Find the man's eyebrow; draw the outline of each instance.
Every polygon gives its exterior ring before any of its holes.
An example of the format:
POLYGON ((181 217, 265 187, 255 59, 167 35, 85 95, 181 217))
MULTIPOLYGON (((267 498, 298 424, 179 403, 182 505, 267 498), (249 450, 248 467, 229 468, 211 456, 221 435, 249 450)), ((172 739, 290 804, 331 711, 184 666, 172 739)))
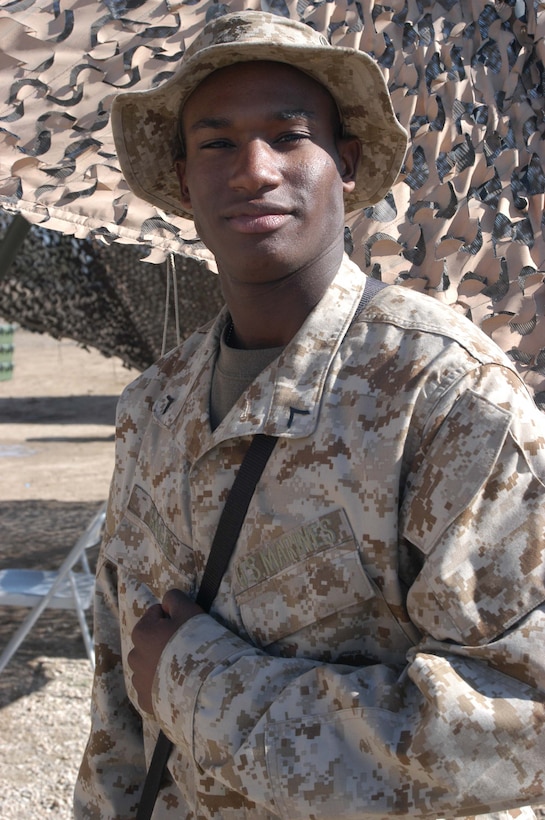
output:
POLYGON ((284 120, 301 119, 305 119, 312 120, 316 119, 316 115, 313 111, 306 109, 291 109, 289 110, 284 110, 280 111, 273 115, 272 119, 284 120))
MULTIPOLYGON (((287 121, 299 119, 315 120, 316 116, 315 112, 307 109, 289 109, 277 111, 271 114, 268 118, 272 121, 287 121)), ((226 117, 204 117, 189 126, 189 132, 195 132, 204 129, 220 129, 228 127, 232 125, 232 121, 226 117)))
POLYGON ((210 117, 205 117, 193 123, 189 128, 189 131, 196 131, 209 128, 214 129, 218 129, 228 127, 232 123, 228 118, 210 117))

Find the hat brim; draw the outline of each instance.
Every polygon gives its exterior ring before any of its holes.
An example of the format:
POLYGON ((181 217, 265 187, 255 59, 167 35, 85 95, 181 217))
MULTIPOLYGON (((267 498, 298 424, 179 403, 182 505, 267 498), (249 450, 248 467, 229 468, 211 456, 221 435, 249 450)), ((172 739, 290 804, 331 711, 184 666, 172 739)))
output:
POLYGON ((285 63, 306 73, 327 88, 339 107, 345 132, 359 139, 363 148, 354 191, 344 197, 346 213, 377 203, 389 192, 397 177, 407 149, 407 133, 395 117, 385 81, 376 63, 363 52, 347 48, 270 44, 265 53, 262 43, 216 43, 201 50, 182 63, 177 73, 157 89, 122 93, 114 101, 111 117, 115 145, 123 174, 135 194, 167 213, 193 219, 192 214, 181 207, 178 183, 170 151, 180 110, 187 98, 208 75, 219 69, 239 62, 266 61, 285 63))

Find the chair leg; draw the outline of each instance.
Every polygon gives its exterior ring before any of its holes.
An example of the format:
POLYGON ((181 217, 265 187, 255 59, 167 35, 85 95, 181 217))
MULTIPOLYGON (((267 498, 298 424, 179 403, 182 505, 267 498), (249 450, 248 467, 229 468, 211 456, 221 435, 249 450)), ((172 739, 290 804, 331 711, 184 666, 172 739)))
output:
POLYGON ((95 658, 93 642, 88 626, 85 615, 85 611, 82 604, 74 577, 71 572, 69 575, 72 592, 76 605, 76 611, 83 639, 87 653, 93 671, 95 667, 95 658))
MULTIPOLYGON (((15 653, 21 645, 47 606, 48 601, 45 598, 40 600, 30 612, 4 648, 0 656, 0 673, 4 670, 15 653)), ((87 623, 81 602, 73 581, 71 576, 71 583, 75 598, 77 602, 76 612, 87 654, 92 667, 94 670, 95 660, 93 642, 87 623)), ((72 610, 65 610, 69 612, 72 610)))
POLYGON ((0 656, 0 673, 3 671, 34 625, 42 613, 45 607, 41 606, 41 600, 29 613, 21 625, 13 635, 0 656))

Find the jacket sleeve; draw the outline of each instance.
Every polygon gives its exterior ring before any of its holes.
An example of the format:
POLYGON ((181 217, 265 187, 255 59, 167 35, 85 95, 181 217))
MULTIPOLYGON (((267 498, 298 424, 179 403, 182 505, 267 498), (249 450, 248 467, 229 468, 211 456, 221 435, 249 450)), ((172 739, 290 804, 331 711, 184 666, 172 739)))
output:
POLYGON ((116 467, 111 485, 104 538, 97 566, 94 609, 94 636, 96 663, 92 692, 91 729, 76 783, 74 802, 75 819, 120 820, 134 818, 146 770, 144 732, 141 717, 129 700, 123 669, 123 655, 131 648, 126 646, 127 629, 123 626, 119 604, 119 581, 117 567, 106 558, 106 547, 117 529, 127 500, 141 439, 148 423, 150 402, 132 400, 133 394, 141 395, 152 380, 143 375, 125 390, 118 404, 116 422, 116 467))
POLYGON ((168 736, 206 772, 284 818, 350 818, 398 816, 450 817, 491 812, 544 802, 545 788, 545 455, 544 423, 529 398, 515 386, 511 402, 478 390, 462 391, 443 413, 439 405, 406 487, 400 512, 401 548, 418 553, 420 571, 411 579, 406 608, 422 636, 402 668, 379 664, 358 668, 320 663, 304 658, 275 658, 250 645, 205 614, 193 618, 171 639, 161 658, 154 684, 154 705, 158 721, 168 736))
POLYGON ((95 604, 95 642, 96 664, 92 696, 91 730, 78 776, 75 793, 74 814, 76 818, 93 818, 97 820, 134 818, 141 788, 146 772, 141 718, 127 697, 123 674, 117 594, 116 568, 108 562, 102 562, 97 573, 95 604))

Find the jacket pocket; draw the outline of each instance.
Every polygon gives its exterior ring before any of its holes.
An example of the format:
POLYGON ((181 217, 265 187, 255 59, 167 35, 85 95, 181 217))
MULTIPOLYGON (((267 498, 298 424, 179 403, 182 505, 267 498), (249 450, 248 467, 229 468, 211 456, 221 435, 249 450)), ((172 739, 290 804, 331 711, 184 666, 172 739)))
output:
MULTIPOLYGON (((335 510, 318 520, 265 546, 270 568, 282 547, 285 556, 290 537, 297 544, 297 535, 312 527, 314 532, 327 533, 327 537, 315 540, 306 553, 299 556, 292 548, 290 562, 265 577, 258 572, 256 582, 237 592, 236 598, 244 628, 252 641, 272 655, 308 657, 326 662, 335 662, 359 665, 381 661, 401 662, 412 643, 402 629, 379 591, 364 569, 356 543, 344 511, 335 510), (327 527, 318 523, 328 518, 327 527)), ((239 571, 238 579, 249 577, 239 571)))
POLYGON ((104 543, 103 556, 134 579, 148 586, 156 598, 160 600, 168 589, 177 588, 190 595, 193 591, 195 582, 195 567, 193 551, 177 537, 162 516, 148 494, 137 484, 132 491, 128 506, 114 535, 104 543))

